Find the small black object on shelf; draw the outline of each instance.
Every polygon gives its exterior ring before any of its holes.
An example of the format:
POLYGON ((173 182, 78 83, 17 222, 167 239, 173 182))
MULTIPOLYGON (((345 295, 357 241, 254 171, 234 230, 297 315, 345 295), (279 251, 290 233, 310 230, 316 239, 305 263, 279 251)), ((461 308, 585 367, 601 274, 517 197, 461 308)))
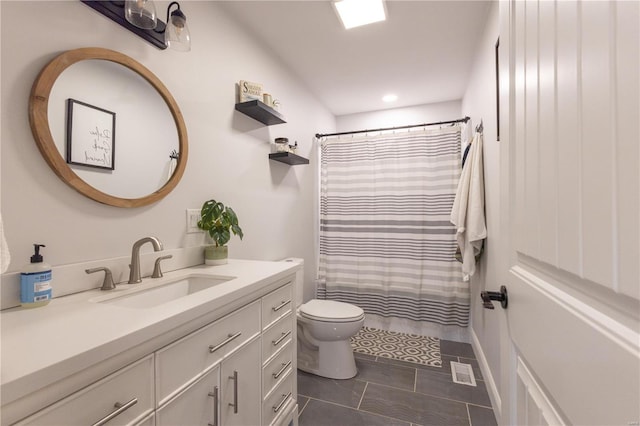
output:
POLYGON ((278 152, 269 154, 269 159, 281 162, 286 164, 293 165, 305 164, 309 164, 309 160, 305 158, 289 152, 278 152))
POLYGON ((286 123, 283 116, 279 112, 258 100, 244 102, 235 104, 235 109, 240 112, 266 125, 270 125, 286 123))

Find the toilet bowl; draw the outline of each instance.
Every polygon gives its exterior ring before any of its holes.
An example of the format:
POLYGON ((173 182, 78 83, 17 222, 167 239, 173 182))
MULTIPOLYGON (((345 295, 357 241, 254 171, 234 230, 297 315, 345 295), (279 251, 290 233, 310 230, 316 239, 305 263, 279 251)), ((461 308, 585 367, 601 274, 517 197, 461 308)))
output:
POLYGON ((299 263, 300 267, 296 274, 296 297, 298 369, 309 373, 328 378, 337 379, 346 379, 354 377, 357 372, 350 339, 363 327, 365 315, 362 309, 352 304, 334 301, 314 299, 302 303, 304 282, 303 259, 289 258, 284 261, 299 263))
POLYGON ((335 379, 346 379, 354 377, 357 373, 353 352, 350 340, 363 326, 365 316, 363 310, 355 305, 334 301, 313 299, 301 305, 297 310, 298 348, 298 368, 303 371, 324 377, 335 379))

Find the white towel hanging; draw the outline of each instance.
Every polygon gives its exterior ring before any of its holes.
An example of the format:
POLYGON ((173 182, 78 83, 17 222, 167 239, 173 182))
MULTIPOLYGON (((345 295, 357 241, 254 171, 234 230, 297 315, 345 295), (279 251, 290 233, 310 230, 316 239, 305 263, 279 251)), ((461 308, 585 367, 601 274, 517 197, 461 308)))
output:
POLYGON ((486 226, 485 221, 483 159, 483 135, 479 132, 474 135, 472 144, 460 178, 451 214, 450 220, 456 227, 458 245, 461 250, 463 279, 467 281, 475 272, 476 255, 481 252, 483 241, 486 237, 486 226))

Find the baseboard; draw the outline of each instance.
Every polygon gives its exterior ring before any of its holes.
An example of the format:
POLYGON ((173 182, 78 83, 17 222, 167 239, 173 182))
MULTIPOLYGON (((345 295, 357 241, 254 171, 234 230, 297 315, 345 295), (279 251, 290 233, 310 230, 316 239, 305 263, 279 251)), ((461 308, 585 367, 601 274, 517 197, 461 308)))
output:
POLYGON ((499 421, 502 416, 501 408, 501 397, 495 382, 478 338, 472 327, 469 327, 469 331, 471 336, 471 343, 484 380, 486 385, 487 389, 498 424, 500 423, 499 421))

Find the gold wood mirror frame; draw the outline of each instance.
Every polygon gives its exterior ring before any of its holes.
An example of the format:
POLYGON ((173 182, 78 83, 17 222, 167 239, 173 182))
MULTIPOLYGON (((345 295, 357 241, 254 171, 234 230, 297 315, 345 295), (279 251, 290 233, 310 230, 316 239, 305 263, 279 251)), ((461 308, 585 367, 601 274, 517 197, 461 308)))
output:
POLYGON ((147 68, 128 56, 112 50, 101 48, 80 48, 63 52, 44 67, 33 84, 29 101, 29 116, 30 126, 37 145, 45 160, 57 175, 67 184, 80 193, 98 202, 112 206, 126 208, 139 207, 151 204, 160 200, 173 190, 180 180, 185 170, 188 156, 188 142, 186 128, 183 117, 175 100, 169 91, 159 79, 147 68), (179 156, 175 170, 170 178, 162 187, 148 195, 138 198, 123 198, 114 196, 101 191, 88 184, 71 169, 57 148, 49 126, 48 115, 48 106, 50 94, 56 80, 64 70, 77 62, 92 59, 104 60, 119 64, 135 72, 153 86, 165 102, 175 122, 179 143, 179 156))

